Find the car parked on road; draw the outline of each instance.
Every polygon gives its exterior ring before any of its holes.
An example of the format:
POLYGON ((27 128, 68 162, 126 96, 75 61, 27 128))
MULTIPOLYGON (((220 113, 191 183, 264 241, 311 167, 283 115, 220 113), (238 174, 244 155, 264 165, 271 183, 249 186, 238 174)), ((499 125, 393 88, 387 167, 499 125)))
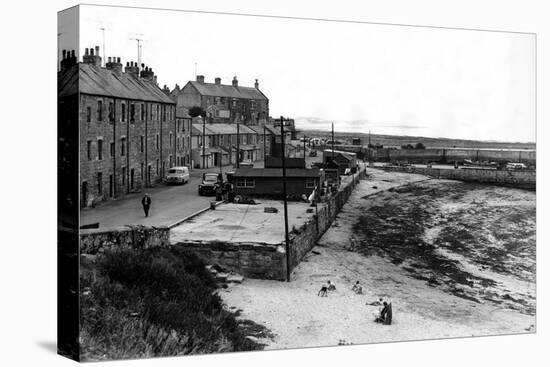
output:
POLYGON ((203 173, 203 175, 202 182, 199 184, 198 191, 199 196, 208 195, 214 195, 215 193, 216 185, 220 184, 219 175, 220 174, 214 173, 203 173))
POLYGON ((516 170, 527 169, 528 167, 523 163, 507 163, 506 165, 506 169, 516 170))
POLYGON ((180 166, 176 167, 173 167, 169 169, 166 175, 165 180, 166 183, 169 184, 175 183, 184 184, 188 182, 190 178, 189 170, 188 167, 184 166, 180 166))

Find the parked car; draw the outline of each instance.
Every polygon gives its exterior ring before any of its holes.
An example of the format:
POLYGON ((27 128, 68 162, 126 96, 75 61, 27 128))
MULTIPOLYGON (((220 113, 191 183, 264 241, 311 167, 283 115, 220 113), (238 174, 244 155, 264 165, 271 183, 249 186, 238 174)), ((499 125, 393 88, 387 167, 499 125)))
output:
POLYGON ((207 195, 214 195, 216 186, 217 185, 219 184, 219 174, 215 173, 205 173, 204 172, 202 181, 198 188, 198 193, 200 196, 207 195))
POLYGON ((180 166, 176 167, 173 167, 169 169, 167 173, 165 178, 165 182, 168 184, 175 183, 184 184, 188 182, 190 178, 189 170, 188 167, 184 166, 180 166))
POLYGON ((506 165, 506 169, 519 170, 523 169, 527 169, 527 167, 525 164, 521 163, 507 163, 506 165))

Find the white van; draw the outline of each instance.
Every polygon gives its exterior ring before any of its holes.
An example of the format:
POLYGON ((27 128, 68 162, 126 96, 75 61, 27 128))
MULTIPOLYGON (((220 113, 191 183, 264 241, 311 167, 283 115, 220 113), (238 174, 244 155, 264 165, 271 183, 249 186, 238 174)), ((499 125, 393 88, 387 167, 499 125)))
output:
POLYGON ((165 180, 167 184, 173 183, 177 183, 184 184, 188 182, 190 178, 189 171, 188 167, 184 166, 179 166, 177 167, 173 167, 168 170, 165 180))

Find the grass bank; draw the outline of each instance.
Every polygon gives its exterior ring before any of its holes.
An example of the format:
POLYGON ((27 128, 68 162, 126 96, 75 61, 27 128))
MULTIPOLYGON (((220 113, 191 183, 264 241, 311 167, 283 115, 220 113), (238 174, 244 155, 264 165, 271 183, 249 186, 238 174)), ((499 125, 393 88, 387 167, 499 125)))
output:
POLYGON ((174 248, 155 248, 140 252, 128 250, 106 253, 91 261, 83 259, 81 263, 81 360, 97 360, 151 357, 252 350, 263 349, 262 345, 247 339, 243 328, 235 318, 235 314, 225 309, 216 291, 217 285, 210 273, 205 270, 203 262, 194 255, 184 253, 174 248))

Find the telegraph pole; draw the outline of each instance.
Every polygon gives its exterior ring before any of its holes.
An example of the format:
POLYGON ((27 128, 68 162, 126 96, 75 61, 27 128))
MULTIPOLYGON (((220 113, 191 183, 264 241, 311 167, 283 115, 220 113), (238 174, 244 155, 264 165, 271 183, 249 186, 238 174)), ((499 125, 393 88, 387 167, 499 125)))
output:
POLYGON ((284 120, 283 116, 280 117, 281 141, 282 163, 283 192, 284 213, 285 231, 285 241, 286 263, 286 274, 287 282, 291 281, 290 280, 290 247, 289 243, 288 220, 287 202, 286 171, 285 154, 284 131, 284 120))
POLYGON ((236 161, 236 165, 238 169, 240 166, 240 131, 239 129, 240 125, 238 121, 237 124, 237 144, 236 161))
POLYGON ((332 123, 332 134, 331 132, 332 138, 332 160, 334 160, 334 123, 332 123))
POLYGON ((304 134, 303 139, 303 144, 304 160, 304 169, 306 166, 306 137, 304 134))

